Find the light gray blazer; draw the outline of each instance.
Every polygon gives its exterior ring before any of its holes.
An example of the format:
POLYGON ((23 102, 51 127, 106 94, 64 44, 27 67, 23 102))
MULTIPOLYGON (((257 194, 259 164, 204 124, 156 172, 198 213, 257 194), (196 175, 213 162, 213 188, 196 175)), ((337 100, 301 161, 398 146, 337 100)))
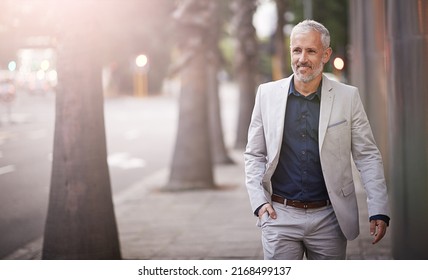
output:
MULTIPOLYGON (((389 215, 387 191, 382 160, 374 139, 367 117, 360 99, 358 89, 329 79, 323 74, 319 127, 319 143, 320 159, 327 190, 341 229, 348 240, 354 240, 359 234, 359 217, 351 164, 352 158, 357 168, 360 172, 362 184, 366 190, 369 216, 380 214, 389 215)), ((253 212, 261 205, 267 202, 271 204, 271 197, 272 191, 271 178, 278 164, 280 151, 284 129, 284 122, 289 86, 293 76, 280 80, 259 85, 248 134, 248 141, 244 155, 245 162, 246 184, 253 212)))

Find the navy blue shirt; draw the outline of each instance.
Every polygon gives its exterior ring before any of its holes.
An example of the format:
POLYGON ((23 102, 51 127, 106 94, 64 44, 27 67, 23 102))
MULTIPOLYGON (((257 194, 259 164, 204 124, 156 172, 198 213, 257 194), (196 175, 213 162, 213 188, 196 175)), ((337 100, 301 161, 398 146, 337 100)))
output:
POLYGON ((274 193, 288 199, 308 202, 329 199, 321 167, 318 142, 318 131, 321 96, 321 82, 317 91, 305 97, 294 88, 294 78, 288 92, 288 96, 283 137, 279 161, 278 165, 272 177, 272 184, 274 193))

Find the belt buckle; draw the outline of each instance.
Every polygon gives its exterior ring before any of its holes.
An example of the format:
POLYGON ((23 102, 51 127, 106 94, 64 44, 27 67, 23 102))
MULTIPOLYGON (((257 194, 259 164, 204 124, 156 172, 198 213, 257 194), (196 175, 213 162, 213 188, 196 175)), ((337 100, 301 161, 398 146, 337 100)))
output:
POLYGON ((304 209, 308 209, 308 204, 309 203, 305 202, 304 201, 303 206, 304 209))

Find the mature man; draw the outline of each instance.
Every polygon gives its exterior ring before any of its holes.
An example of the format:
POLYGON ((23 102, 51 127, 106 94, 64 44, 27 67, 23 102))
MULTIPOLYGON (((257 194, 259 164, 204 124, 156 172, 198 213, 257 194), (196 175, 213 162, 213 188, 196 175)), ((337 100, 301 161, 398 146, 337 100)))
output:
POLYGON ((370 225, 370 233, 374 235, 373 244, 377 243, 385 235, 389 220, 388 198, 381 155, 375 143, 369 123, 360 99, 358 89, 329 79, 322 74, 324 65, 329 61, 331 54, 329 31, 321 24, 312 20, 306 20, 293 27, 290 39, 291 64, 294 74, 284 79, 260 85, 258 89, 249 131, 245 157, 246 184, 254 214, 259 217, 258 224, 262 229, 262 239, 265 259, 302 259, 305 253, 308 259, 345 259, 347 240, 354 240, 359 234, 358 210, 352 171, 352 159, 358 169, 367 194, 370 225))

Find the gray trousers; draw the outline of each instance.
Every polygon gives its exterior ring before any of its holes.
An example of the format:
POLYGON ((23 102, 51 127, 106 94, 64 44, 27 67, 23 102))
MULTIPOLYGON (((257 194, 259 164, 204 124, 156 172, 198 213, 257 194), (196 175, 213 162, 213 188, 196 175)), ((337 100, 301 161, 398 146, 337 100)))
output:
POLYGON ((307 259, 313 260, 320 259, 331 259, 338 260, 346 258, 346 251, 347 241, 340 228, 333 209, 331 205, 315 209, 302 209, 284 205, 279 203, 273 202, 273 207, 277 214, 277 218, 273 219, 266 213, 260 218, 258 224, 262 229, 262 241, 264 252, 264 258, 272 260, 278 259, 289 260, 294 260, 303 259, 305 253, 307 259))

